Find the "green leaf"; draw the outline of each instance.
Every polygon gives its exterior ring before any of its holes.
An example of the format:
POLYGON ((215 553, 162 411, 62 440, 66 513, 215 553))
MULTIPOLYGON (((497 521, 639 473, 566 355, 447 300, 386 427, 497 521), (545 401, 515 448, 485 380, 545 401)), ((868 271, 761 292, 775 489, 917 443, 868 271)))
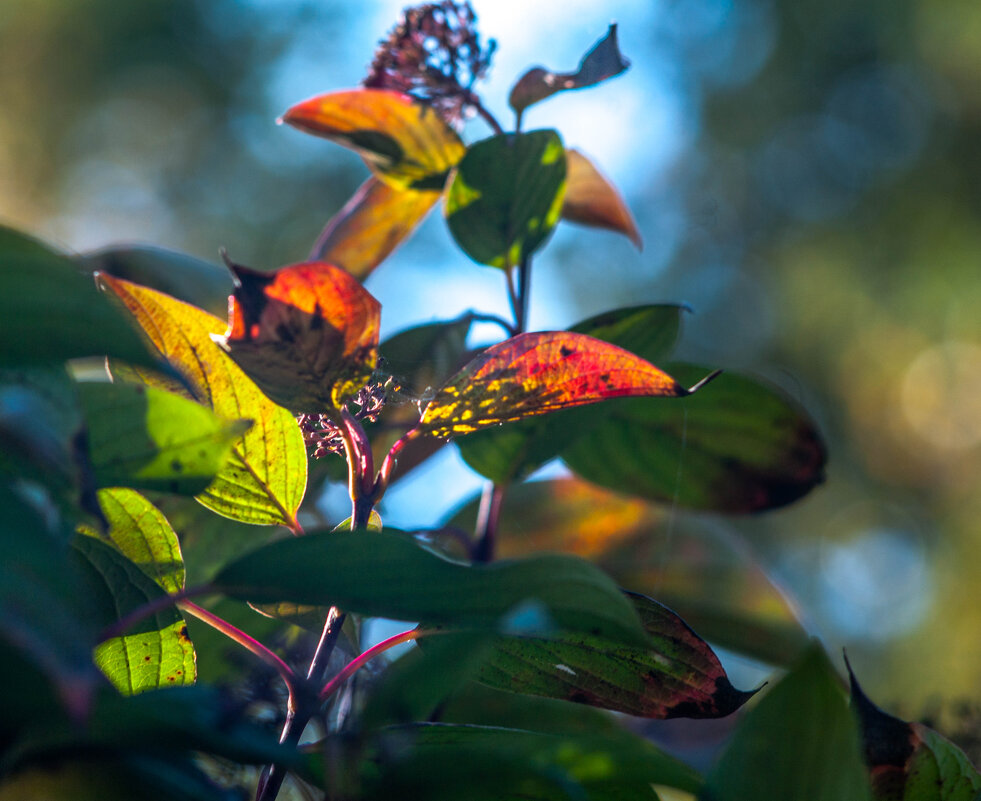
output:
POLYGON ((554 130, 542 130, 527 133, 498 135, 472 145, 458 166, 446 194, 445 213, 450 231, 459 246, 476 262, 504 269, 517 266, 543 244, 560 217, 565 186, 566 160, 562 141, 554 130))
MULTIPOLYGON (((671 404, 629 400, 612 402, 601 423, 587 432, 562 453, 563 460, 579 476, 616 491, 691 508, 728 512, 753 512, 783 506, 798 499, 823 480, 826 451, 814 423, 804 411, 778 391, 756 380, 725 372, 702 391, 671 404)), ((678 364, 665 367, 682 382, 705 375, 705 368, 678 364)))
POLYGON ((402 389, 417 395, 433 390, 464 365, 468 351, 466 341, 473 322, 473 315, 465 315, 458 319, 425 324, 401 331, 386 339, 379 347, 379 369, 395 377, 402 389))
POLYGON ((527 107, 559 92, 590 87, 624 72, 631 63, 620 54, 617 39, 617 24, 611 24, 606 35, 601 39, 583 56, 576 73, 555 73, 540 67, 531 68, 521 77, 512 89, 509 96, 509 105, 520 115, 527 107))
POLYGON ((76 259, 89 271, 99 271, 158 290, 220 317, 227 314, 228 298, 233 288, 231 275, 224 266, 199 259, 184 253, 151 246, 130 246, 126 247, 111 247, 82 254, 76 259))
POLYGON ((649 648, 618 646, 587 634, 561 635, 555 638, 508 638, 499 640, 487 665, 479 674, 480 680, 501 689, 568 700, 649 718, 715 718, 729 715, 749 699, 754 693, 738 691, 732 686, 715 653, 679 617, 660 604, 642 595, 627 593, 652 641, 649 648))
MULTIPOLYGON (((184 621, 175 608, 169 607, 137 624, 134 632, 101 642, 95 649, 94 661, 119 691, 127 696, 164 687, 195 683, 195 656, 184 621)), ((86 534, 76 538, 74 545, 103 583, 100 601, 104 609, 102 620, 103 625, 111 624, 144 605, 164 595, 164 590, 137 565, 119 551, 111 541, 107 542, 96 536, 86 534)))
POLYGON ((138 334, 128 325, 124 314, 97 289, 91 276, 69 259, 16 231, 0 225, 0 343, 0 366, 38 365, 80 357, 112 355, 139 364, 152 366, 157 362, 138 334))
MULTIPOLYGON (((586 431, 600 423, 608 406, 602 404, 588 409, 572 409, 480 430, 456 441, 463 459, 475 471, 499 484, 519 481, 559 454, 586 431)), ((656 365, 668 357, 678 337, 683 306, 659 304, 624 308, 604 313, 587 319, 570 328, 571 332, 587 335, 618 346, 656 365)))
POLYGON ((225 465, 233 446, 252 425, 248 420, 225 421, 202 405, 150 386, 115 383, 79 383, 78 392, 86 418, 89 451, 97 485, 101 487, 124 486, 192 495, 200 493, 209 486, 225 465))
POLYGON ((227 327, 224 322, 201 310, 151 289, 101 274, 100 280, 120 298, 160 352, 183 375, 196 399, 226 419, 250 419, 255 424, 232 449, 232 455, 215 480, 198 498, 202 504, 218 513, 242 522, 259 525, 281 524, 297 530, 296 513, 305 493, 307 477, 307 456, 301 433, 291 412, 271 402, 212 339, 212 334, 223 334, 227 327))
POLYGON ((225 567, 214 579, 218 589, 231 596, 262 603, 289 601, 305 604, 335 605, 352 612, 442 626, 496 628, 519 619, 522 613, 560 628, 603 636, 618 642, 641 644, 647 640, 635 611, 609 579, 593 566, 572 557, 553 555, 519 561, 467 566, 446 560, 425 549, 400 532, 312 532, 302 537, 274 542, 247 555, 225 567))
POLYGON ((784 801, 870 801, 868 781, 861 763, 858 727, 837 676, 820 646, 815 644, 792 671, 761 699, 739 724, 731 741, 707 781, 705 801, 758 801, 767 797, 784 801))
POLYGON ((860 721, 866 763, 871 775, 873 798, 877 801, 977 801, 981 796, 981 775, 957 746, 922 724, 905 722, 882 711, 866 696, 849 665, 852 704, 860 721))

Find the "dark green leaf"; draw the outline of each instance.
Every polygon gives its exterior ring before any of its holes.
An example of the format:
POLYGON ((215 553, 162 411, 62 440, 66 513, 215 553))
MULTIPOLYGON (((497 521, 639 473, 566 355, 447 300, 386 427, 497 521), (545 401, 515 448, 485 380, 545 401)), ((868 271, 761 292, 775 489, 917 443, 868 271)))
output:
POLYGON ((849 666, 852 704, 860 721, 866 763, 871 775, 873 798, 877 801, 977 801, 981 796, 981 775, 959 748, 927 727, 916 723, 908 723, 883 712, 867 697, 849 666))
POLYGON ((233 446, 251 426, 251 421, 226 421, 204 406, 176 395, 149 386, 101 383, 80 383, 78 389, 87 422, 88 445, 96 480, 100 487, 125 486, 193 495, 205 490, 224 466, 233 446))
POLYGON ((566 176, 566 158, 561 140, 555 131, 542 130, 520 134, 504 134, 486 139, 471 146, 458 166, 447 191, 445 213, 450 231, 458 244, 475 262, 504 269, 516 266, 543 244, 558 220, 561 212, 566 176))
MULTIPOLYGON (((611 401, 601 424, 587 432, 562 453, 562 458, 574 472, 586 479, 619 492, 693 508, 730 512, 753 512, 783 506, 798 499, 823 480, 826 452, 813 420, 791 400, 757 380, 725 372, 702 391, 679 400, 658 403, 631 399, 611 401)), ((682 383, 705 375, 705 368, 671 363, 665 368, 682 383)))
POLYGON ((464 365, 467 354, 466 340, 473 322, 472 316, 465 315, 458 319, 425 324, 399 332, 385 340, 379 347, 379 369, 385 373, 394 376, 401 388, 410 393, 417 395, 433 390, 464 365))
POLYGON ((607 577, 587 563, 571 557, 552 555, 519 561, 467 566, 442 559, 399 533, 361 531, 357 532, 322 532, 274 542, 225 567, 214 579, 220 590, 231 596, 262 603, 285 601, 308 604, 335 605, 352 612, 436 625, 495 628, 523 621, 521 615, 571 631, 583 631, 621 642, 641 644, 647 641, 635 611, 607 577))
POLYGON ((861 763, 858 727, 837 676, 819 645, 815 644, 793 670, 762 698, 740 723, 730 743, 707 781, 705 801, 759 801, 764 798, 784 801, 870 801, 868 780, 861 763))
POLYGON ((0 226, 0 343, 0 366, 37 365, 79 357, 112 355, 142 365, 155 365, 157 361, 143 341, 128 323, 120 309, 98 290, 91 276, 66 257, 11 229, 0 226))
POLYGON ((112 247, 83 254, 77 259, 90 271, 99 271, 158 290, 221 317, 227 315, 228 299, 233 287, 230 272, 223 266, 205 261, 180 252, 149 246, 112 247))
MULTIPOLYGON (((588 430, 599 424, 608 407, 604 405, 566 410, 537 418, 531 418, 477 431, 456 441, 463 459, 474 470, 497 483, 508 483, 520 480, 560 453, 588 430)), ((660 304, 618 309, 589 318, 570 328, 572 332, 585 334, 621 347, 655 364, 667 358, 678 337, 683 306, 660 304)))
POLYGON ((620 647, 588 635, 562 635, 551 640, 540 638, 507 638, 499 640, 487 665, 478 677, 492 686, 517 692, 559 698, 650 718, 713 718, 726 716, 742 705, 753 694, 734 689, 714 653, 676 614, 645 596, 628 593, 651 639, 651 648, 620 647))

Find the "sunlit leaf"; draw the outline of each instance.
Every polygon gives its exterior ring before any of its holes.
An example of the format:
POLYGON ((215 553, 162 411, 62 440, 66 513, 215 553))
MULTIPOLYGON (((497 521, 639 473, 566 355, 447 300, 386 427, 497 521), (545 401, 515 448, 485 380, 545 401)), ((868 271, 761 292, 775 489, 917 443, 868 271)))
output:
POLYGON ((423 431, 439 437, 468 433, 482 427, 612 398, 634 396, 681 397, 690 392, 668 375, 645 360, 623 349, 586 335, 567 332, 525 333, 488 348, 439 390, 424 412, 420 425, 423 431))
POLYGON ((646 640, 636 612, 609 579, 594 567, 573 557, 550 555, 519 561, 467 566, 442 559, 399 533, 361 531, 309 533, 302 537, 274 542, 247 555, 225 567, 215 578, 216 585, 227 595, 261 603, 288 601, 304 604, 334 605, 352 612, 442 626, 496 628, 507 623, 505 617, 526 611, 535 612, 544 623, 573 631, 584 631, 617 641, 643 644, 646 640))
POLYGON ((233 359, 273 401, 294 411, 322 412, 339 407, 368 381, 376 363, 381 305, 350 274, 336 266, 321 262, 307 262, 264 273, 232 265, 237 284, 231 305, 228 331, 219 341, 233 359))
POLYGON ((479 674, 480 680, 501 689, 568 700, 649 718, 709 718, 724 717, 739 708, 753 693, 735 690, 713 651, 679 617, 662 605, 642 595, 628 594, 652 640, 649 648, 618 647, 590 635, 563 635, 552 639, 534 638, 506 638, 497 642, 487 665, 479 674))
POLYGON ((318 260, 337 265, 363 281, 421 222, 440 197, 440 191, 403 189, 394 187, 376 177, 370 177, 355 194, 327 224, 317 241, 312 256, 318 260))
MULTIPOLYGON (((510 487, 501 506, 496 552, 505 559, 541 552, 569 552, 592 560, 621 585, 652 596, 680 615, 700 636, 715 644, 772 664, 787 665, 794 663, 810 640, 794 606, 775 585, 747 545, 723 525, 672 514, 662 506, 610 492, 578 479, 563 479, 529 482, 510 487)), ((474 529, 480 497, 472 499, 448 521, 448 525, 467 532, 474 529)))
POLYGON ((0 343, 0 366, 39 365, 78 357, 111 355, 144 365, 154 365, 156 361, 139 336, 127 323, 125 315, 96 288, 91 276, 70 259, 11 229, 0 226, 0 343))
POLYGON ((509 104, 519 115, 529 106, 547 98, 558 92, 590 87, 624 72, 631 63, 620 54, 617 39, 617 24, 611 24, 606 35, 600 40, 583 56, 576 73, 555 73, 540 67, 535 67, 529 70, 520 78, 512 89, 509 96, 509 104))
POLYGON ((295 529, 297 525, 295 516, 306 489, 307 456, 300 431, 291 413, 271 402, 211 338, 226 331, 226 323, 199 309, 151 289, 101 274, 102 283, 118 295, 157 348, 184 377, 196 399, 226 419, 250 419, 254 425, 232 449, 232 455, 215 480, 198 498, 215 512, 251 524, 283 524, 295 529))
POLYGON ((558 134, 550 129, 526 133, 498 135, 473 144, 459 164, 446 192, 445 213, 450 232, 462 250, 476 262, 504 269, 516 266, 543 244, 559 219, 565 190, 566 160, 564 148, 558 134))
MULTIPOLYGON (((586 432, 560 455, 570 468, 580 476, 613 490, 688 507, 730 512, 752 512, 783 506, 801 497, 823 480, 826 455, 823 443, 812 418, 779 391, 753 379, 726 372, 703 391, 672 404, 655 404, 626 400, 609 410, 600 424, 586 432)), ((705 368, 682 364, 665 366, 682 381, 704 375, 705 368)))
POLYGON ((642 240, 634 219, 619 192, 586 156, 574 149, 566 149, 567 169, 566 190, 562 210, 562 218, 571 222, 608 229, 626 235, 638 249, 642 249, 642 240))
POLYGON ((861 763, 858 724, 847 704, 844 692, 822 649, 816 643, 793 670, 762 698, 745 716, 707 781, 706 796, 714 801, 758 801, 767 797, 784 801, 870 801, 869 784, 861 763))
POLYGON ((358 152, 380 178, 396 188, 441 189, 446 174, 463 156, 465 149, 457 134, 430 108, 407 95, 395 91, 363 88, 320 95, 292 107, 282 116, 282 121, 308 133, 324 137, 358 152))
MULTIPOLYGON (((520 480, 551 459, 556 457, 576 439, 598 424, 607 411, 605 406, 595 406, 557 412, 545 416, 512 422, 500 427, 484 428, 456 441, 461 455, 470 467, 489 479, 501 484, 520 480)), ((595 337, 614 344, 655 364, 667 358, 678 336, 683 306, 656 304, 619 309, 594 316, 571 327, 570 331, 595 337)))
POLYGON ((225 464, 233 446, 252 425, 249 420, 225 421, 200 404, 149 386, 100 383, 80 383, 78 389, 87 424, 87 442, 97 485, 101 487, 124 486, 193 495, 205 490, 225 464))
POLYGON ((877 801, 976 801, 981 795, 981 774, 958 747, 922 724, 905 722, 882 711, 867 697, 849 666, 852 704, 860 720, 866 764, 871 776, 873 798, 877 801))
POLYGON ((227 315, 228 297, 233 288, 231 275, 224 266, 199 259, 184 253, 151 246, 108 247, 82 254, 77 260, 89 270, 102 272, 158 290, 221 317, 227 315))

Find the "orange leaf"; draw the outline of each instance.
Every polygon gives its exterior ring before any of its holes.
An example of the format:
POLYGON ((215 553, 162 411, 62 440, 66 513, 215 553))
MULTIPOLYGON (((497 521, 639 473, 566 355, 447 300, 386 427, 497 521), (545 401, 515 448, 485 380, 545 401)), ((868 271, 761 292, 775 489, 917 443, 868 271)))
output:
POLYGON ((291 107, 281 120, 308 133, 324 137, 357 151, 380 178, 396 188, 441 189, 447 172, 464 156, 465 147, 457 134, 432 109, 397 91, 364 88, 320 95, 291 107))
POLYGON ((561 217, 572 222, 609 229, 626 235, 638 249, 642 249, 642 241, 634 219, 618 191, 587 157, 574 149, 566 150, 567 162, 566 191, 561 217))
POLYGON ((569 332, 524 333, 488 348, 441 388, 425 410, 419 428, 426 433, 441 437, 469 433, 481 427, 616 397, 637 396, 683 397, 698 388, 703 382, 688 390, 649 362, 621 348, 586 335, 569 332))
POLYGON ((305 262, 266 273, 230 264, 237 285, 230 303, 229 330, 217 341, 273 401, 294 411, 315 412, 336 408, 368 382, 376 363, 379 332, 380 304, 347 271, 325 262, 305 262))
POLYGON ((313 257, 340 266, 359 279, 364 280, 417 226, 440 197, 440 192, 433 190, 420 191, 397 189, 372 176, 359 189, 343 208, 328 222, 314 248, 313 257))

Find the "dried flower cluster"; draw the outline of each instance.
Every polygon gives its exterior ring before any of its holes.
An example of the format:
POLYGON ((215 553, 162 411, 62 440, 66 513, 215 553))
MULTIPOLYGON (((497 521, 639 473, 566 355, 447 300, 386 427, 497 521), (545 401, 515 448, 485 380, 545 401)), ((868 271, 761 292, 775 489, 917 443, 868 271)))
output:
POLYGON ((473 84, 484 77, 489 67, 496 43, 492 40, 482 49, 476 27, 476 16, 469 2, 458 3, 452 0, 439 3, 430 3, 406 9, 400 21, 385 40, 381 41, 362 85, 372 88, 393 89, 408 94, 430 105, 444 120, 453 125, 460 125, 479 103, 472 91, 473 84))
MULTIPOLYGON (((299 414, 297 418, 308 451, 313 458, 321 458, 331 453, 344 456, 344 445, 340 430, 326 414, 299 414)), ((372 383, 363 387, 353 399, 355 418, 362 421, 376 422, 381 411, 385 404, 392 380, 382 383, 372 383)))

